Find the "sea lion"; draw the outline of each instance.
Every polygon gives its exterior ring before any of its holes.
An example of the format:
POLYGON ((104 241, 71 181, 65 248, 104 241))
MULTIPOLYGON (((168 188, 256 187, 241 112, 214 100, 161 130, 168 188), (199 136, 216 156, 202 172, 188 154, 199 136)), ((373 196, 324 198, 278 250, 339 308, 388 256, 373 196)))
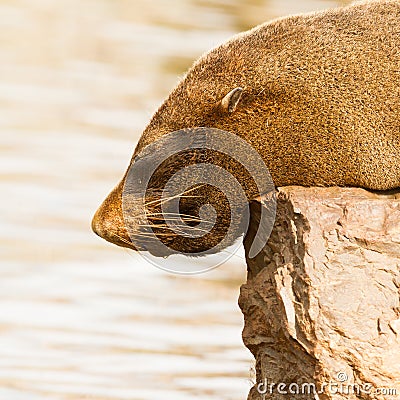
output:
MULTIPOLYGON (((259 153, 268 167, 276 186, 294 185, 313 186, 354 186, 377 190, 400 188, 400 0, 381 0, 359 3, 326 11, 286 17, 263 24, 236 36, 202 56, 192 67, 154 115, 141 137, 132 158, 132 163, 144 148, 171 132, 194 127, 216 128, 233 133, 247 142, 259 153)), ((188 224, 196 225, 202 203, 210 202, 221 215, 217 229, 194 245, 186 240, 169 234, 162 222, 157 231, 169 246, 190 253, 212 246, 223 236, 229 208, 221 199, 221 193, 205 185, 194 189, 195 195, 182 198, 182 215, 189 216, 188 224)), ((92 227, 98 235, 115 244, 136 249, 144 248, 133 240, 125 226, 122 208, 122 196, 126 175, 105 200, 93 218, 92 227)), ((154 205, 145 211, 151 215, 160 215, 159 209, 154 210, 155 198, 170 171, 177 166, 188 165, 195 157, 209 160, 214 157, 206 152, 198 151, 193 158, 193 153, 181 155, 165 165, 154 180, 145 202, 154 205)), ((231 160, 221 160, 220 164, 238 177, 246 187, 246 196, 250 199, 258 194, 243 170, 231 160)), ((140 237, 140 227, 146 216, 133 214, 140 237)))

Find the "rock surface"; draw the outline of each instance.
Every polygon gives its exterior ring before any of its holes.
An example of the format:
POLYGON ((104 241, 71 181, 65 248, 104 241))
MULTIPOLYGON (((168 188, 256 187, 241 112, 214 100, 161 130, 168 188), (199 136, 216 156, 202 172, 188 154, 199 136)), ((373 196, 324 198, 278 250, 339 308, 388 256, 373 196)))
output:
MULTIPOLYGON (((248 259, 248 281, 242 287, 239 301, 245 320, 243 335, 244 343, 256 357, 256 381, 247 399, 400 399, 400 193, 375 194, 359 188, 318 188, 286 187, 278 189, 277 216, 273 231, 263 251, 254 259, 248 259), (313 394, 313 384, 318 394, 313 394)), ((245 240, 246 254, 257 227, 262 199, 252 203, 252 218, 249 232, 245 240)))

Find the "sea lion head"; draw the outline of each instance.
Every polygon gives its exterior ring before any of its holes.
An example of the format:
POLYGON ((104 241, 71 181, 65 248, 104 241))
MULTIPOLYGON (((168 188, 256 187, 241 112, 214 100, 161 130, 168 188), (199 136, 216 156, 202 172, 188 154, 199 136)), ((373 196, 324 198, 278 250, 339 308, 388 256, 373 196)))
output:
MULTIPOLYGON (((223 85, 211 79, 212 71, 206 71, 207 62, 203 60, 200 64, 194 66, 183 81, 172 93, 156 113, 142 135, 124 177, 103 202, 93 217, 92 228, 97 235, 114 244, 136 250, 147 250, 158 256, 165 256, 164 247, 155 247, 155 240, 173 251, 193 255, 198 255, 208 251, 216 252, 230 244, 236 239, 237 234, 228 235, 228 228, 233 222, 240 230, 244 222, 239 208, 234 209, 221 190, 208 183, 202 171, 195 169, 196 164, 210 162, 234 175, 247 175, 241 166, 230 158, 201 147, 188 149, 181 151, 180 144, 183 138, 191 137, 195 140, 204 139, 212 128, 238 130, 235 121, 240 121, 235 115, 244 92, 243 87, 223 85), (162 139, 173 132, 179 132, 171 145, 175 148, 175 153, 170 156, 154 171, 144 193, 135 193, 135 185, 130 178, 131 169, 146 170, 154 166, 146 164, 146 159, 151 158, 148 149, 154 154, 164 153, 165 149, 162 139), (165 186, 175 173, 191 166, 190 181, 199 181, 188 186, 187 179, 183 176, 177 185, 182 188, 179 197, 178 211, 173 212, 163 211, 162 206, 176 199, 176 192, 170 196, 165 196, 165 186), (173 233, 166 223, 172 223, 179 229, 173 233)), ((250 176, 245 189, 248 193, 256 192, 250 176)), ((229 188, 230 196, 235 196, 235 189, 229 188)))
MULTIPOLYGON (((216 252, 234 242, 245 224, 242 212, 243 196, 248 201, 263 193, 255 182, 254 175, 261 181, 270 184, 270 180, 258 173, 253 174, 242 164, 257 164, 250 160, 251 150, 261 155, 260 149, 252 138, 263 135, 266 128, 265 91, 261 88, 269 86, 259 80, 269 74, 256 46, 249 46, 249 41, 256 36, 250 31, 239 35, 201 57, 155 113, 142 135, 133 154, 130 165, 122 180, 104 201, 93 218, 92 226, 95 233, 112 243, 137 250, 148 250, 162 256, 164 252, 155 251, 152 242, 154 236, 169 248, 187 254, 202 254, 206 251, 216 252), (221 190, 204 180, 205 174, 200 170, 192 171, 199 183, 188 185, 182 177, 182 190, 179 197, 179 210, 163 216, 159 207, 169 201, 160 202, 160 196, 167 181, 180 169, 203 163, 212 163, 236 178, 245 194, 239 193, 239 189, 228 182, 226 190, 221 190), (176 154, 161 164, 150 180, 145 193, 135 194, 135 185, 129 182, 129 171, 145 159, 142 153, 151 146, 152 150, 147 156, 165 151, 162 139, 176 132, 181 132, 169 146, 175 147, 176 154), (210 136, 212 129, 231 133, 231 139, 219 139, 230 147, 229 156, 204 148, 193 148, 181 151, 180 145, 184 138, 193 136, 197 141, 210 136), (211 231, 203 236, 189 238, 186 227, 178 225, 178 231, 183 229, 184 235, 173 233, 165 225, 177 218, 190 228, 195 236, 208 229, 204 224, 213 223, 211 231), (255 148, 246 149, 234 140, 242 140, 255 148), (234 224, 232 231, 226 230, 234 224), (152 232, 147 231, 150 223, 152 232), (129 205, 125 207, 127 197, 129 205)), ((278 31, 274 28, 270 33, 271 37, 278 31)), ((268 56, 268 51, 263 51, 264 58, 268 56)), ((270 103, 267 107, 273 109, 274 105, 270 103)), ((208 174, 212 181, 216 176, 208 174)), ((142 169, 152 168, 147 165, 142 169)))

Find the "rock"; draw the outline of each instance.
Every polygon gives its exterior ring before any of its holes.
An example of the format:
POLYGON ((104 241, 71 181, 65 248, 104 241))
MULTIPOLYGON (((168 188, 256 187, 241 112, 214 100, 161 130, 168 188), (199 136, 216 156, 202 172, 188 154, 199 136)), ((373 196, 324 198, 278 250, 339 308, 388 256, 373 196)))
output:
MULTIPOLYGON (((256 358, 256 381, 247 399, 399 399, 400 392, 400 193, 377 194, 358 188, 319 188, 285 187, 277 191, 277 216, 273 231, 263 251, 254 259, 247 257, 248 281, 242 286, 239 302, 245 321, 242 340, 256 358), (307 391, 313 392, 313 384, 316 388, 316 395, 307 391)), ((251 225, 245 241, 246 255, 257 228, 262 200, 251 203, 251 225)))

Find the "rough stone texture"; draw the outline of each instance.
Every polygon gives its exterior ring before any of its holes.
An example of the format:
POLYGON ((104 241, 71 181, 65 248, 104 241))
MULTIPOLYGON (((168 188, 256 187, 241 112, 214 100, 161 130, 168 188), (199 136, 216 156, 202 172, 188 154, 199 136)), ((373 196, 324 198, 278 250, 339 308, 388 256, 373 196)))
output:
MULTIPOLYGON (((400 399, 400 195, 395 193, 377 194, 356 188, 317 188, 285 187, 278 190, 277 218, 270 238, 263 251, 254 259, 248 259, 248 282, 242 286, 239 302, 245 318, 243 341, 256 357, 256 385, 251 389, 248 399, 400 399), (276 386, 264 396, 257 391, 257 384, 266 381, 270 383, 297 383, 314 383, 322 394, 279 394, 276 386), (397 396, 379 394, 379 390, 397 389, 397 396), (320 385, 333 383, 331 389, 320 385)), ((245 241, 246 253, 257 228, 262 200, 252 203, 252 216, 251 227, 245 241)), ((292 384, 292 391, 298 389, 292 384)))

